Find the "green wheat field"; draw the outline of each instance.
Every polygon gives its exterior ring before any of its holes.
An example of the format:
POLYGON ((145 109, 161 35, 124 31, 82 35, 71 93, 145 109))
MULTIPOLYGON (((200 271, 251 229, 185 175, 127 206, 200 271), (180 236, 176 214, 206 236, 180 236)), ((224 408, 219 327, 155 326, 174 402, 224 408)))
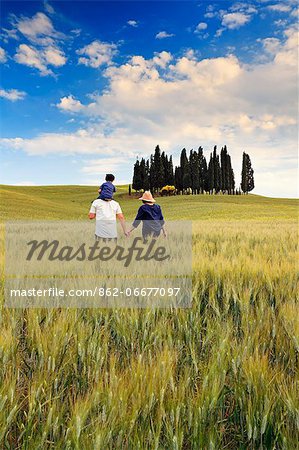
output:
MULTIPOLYGON (((188 219, 193 221, 193 303, 191 309, 51 309, 8 309, 3 306, 4 260, 1 256, 0 362, 0 449, 74 449, 82 450, 123 449, 285 449, 294 450, 299 448, 299 385, 298 371, 299 357, 298 270, 298 201, 291 199, 273 199, 254 195, 232 196, 213 196, 200 195, 159 198, 166 220, 188 219)), ((96 196, 97 188, 82 186, 18 187, 0 186, 2 224, 7 220, 16 219, 87 219, 90 203, 96 196)), ((127 186, 120 186, 116 195, 129 224, 139 205, 137 198, 127 196, 127 186)), ((1 240, 1 255, 4 249, 4 229, 2 225, 1 240)))

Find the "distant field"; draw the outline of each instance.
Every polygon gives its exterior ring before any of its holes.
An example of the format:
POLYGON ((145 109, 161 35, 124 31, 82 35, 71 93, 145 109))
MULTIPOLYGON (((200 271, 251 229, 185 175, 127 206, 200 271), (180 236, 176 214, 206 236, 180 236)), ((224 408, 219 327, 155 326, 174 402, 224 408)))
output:
MULTIPOLYGON (((274 199, 257 196, 199 196, 159 198, 166 220, 193 219, 193 303, 190 309, 163 310, 113 309, 57 310, 0 308, 0 449, 100 450, 104 449, 207 450, 218 449, 297 450, 299 440, 299 402, 298 365, 299 343, 298 284, 298 201, 293 199, 274 199)), ((96 195, 96 188, 82 186, 15 187, 0 186, 1 220, 20 219, 86 219, 91 201, 96 195)), ((115 197, 120 203, 127 218, 132 219, 140 203, 136 198, 127 196, 127 186, 121 186, 115 197)), ((5 259, 1 256, 0 263, 3 269, 5 259)), ((3 291, 4 277, 2 273, 1 286, 3 291)))

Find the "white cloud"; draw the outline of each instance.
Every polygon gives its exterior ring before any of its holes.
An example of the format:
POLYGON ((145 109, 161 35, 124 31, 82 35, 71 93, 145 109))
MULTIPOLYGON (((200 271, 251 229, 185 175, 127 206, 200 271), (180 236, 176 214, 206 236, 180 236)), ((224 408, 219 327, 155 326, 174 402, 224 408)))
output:
POLYGON ((44 1, 44 8, 47 13, 51 14, 55 14, 55 10, 54 9, 47 1, 44 1))
POLYGON ((196 27, 195 33, 196 32, 200 32, 207 29, 208 25, 204 22, 200 22, 196 27))
POLYGON ((235 2, 229 9, 229 10, 235 12, 239 12, 248 14, 252 14, 257 13, 257 11, 256 7, 248 2, 235 2))
POLYGON ((215 8, 215 6, 210 4, 210 5, 207 6, 206 11, 208 11, 209 12, 214 10, 215 8))
POLYGON ((273 130, 280 126, 296 125, 296 119, 292 117, 286 116, 278 116, 280 115, 275 116, 271 114, 256 115, 255 117, 250 117, 246 114, 240 114, 238 122, 243 131, 251 133, 253 131, 257 129, 266 130, 273 130))
POLYGON ((64 65, 66 61, 66 58, 63 52, 56 47, 48 47, 44 50, 43 54, 46 61, 49 65, 52 65, 56 67, 59 67, 64 65))
POLYGON ((77 37, 81 34, 82 30, 78 28, 74 29, 73 28, 70 32, 76 37, 77 37))
POLYGON ((24 17, 19 18, 14 16, 14 20, 12 24, 14 29, 16 30, 24 36, 32 43, 41 45, 45 46, 54 44, 54 40, 66 38, 64 34, 56 31, 51 20, 44 13, 38 12, 32 18, 24 17))
MULTIPOLYGON (((23 43, 18 46, 14 58, 16 62, 39 70, 41 75, 53 75, 53 71, 47 66, 60 67, 65 64, 67 59, 63 51, 57 46, 57 42, 66 38, 65 34, 56 31, 50 18, 42 12, 39 12, 30 18, 22 16, 20 17, 12 16, 11 22, 13 28, 10 30, 6 30, 6 36, 15 38, 19 40, 20 35, 28 40, 31 44, 23 43)), ((49 10, 52 8, 47 2, 44 7, 49 10)))
POLYGON ((15 29, 8 29, 3 27, 1 37, 5 43, 8 43, 9 39, 19 40, 18 31, 15 29))
POLYGON ((290 5, 283 3, 276 3, 278 4, 268 5, 266 8, 273 11, 282 12, 288 12, 292 9, 290 5))
MULTIPOLYGON (((83 112, 87 115, 90 110, 90 114, 92 114, 92 110, 95 105, 95 103, 90 103, 87 105, 83 105, 80 101, 73 97, 73 95, 69 95, 69 96, 61 98, 59 103, 56 106, 61 110, 65 112, 74 113, 79 113, 83 112)), ((91 99, 94 95, 90 95, 91 99)))
POLYGON ((276 64, 282 67, 286 65, 287 66, 293 66, 294 68, 298 68, 298 47, 299 33, 296 27, 286 29, 285 34, 287 36, 287 40, 285 44, 279 48, 279 50, 275 56, 274 60, 276 64))
MULTIPOLYGON (((152 60, 148 60, 152 62, 152 66, 154 67, 155 66, 159 68, 165 69, 172 59, 172 55, 169 52, 163 51, 159 53, 156 53, 152 60)), ((135 60, 137 63, 138 65, 140 61, 136 60, 135 60)), ((133 61, 134 61, 133 57, 132 60, 133 61)))
POLYGON ((216 38, 220 37, 225 30, 225 28, 221 27, 223 28, 218 28, 220 29, 216 30, 215 37, 218 37, 216 38))
POLYGON ((256 7, 252 3, 248 2, 235 2, 227 10, 219 9, 216 11, 207 9, 207 13, 203 17, 209 18, 218 17, 221 21, 221 27, 215 32, 215 37, 220 37, 226 29, 237 29, 246 24, 252 19, 253 15, 258 12, 256 7))
POLYGON ((277 25, 275 26, 286 27, 287 23, 287 20, 279 19, 275 21, 274 20, 274 24, 277 25))
POLYGON ((228 28, 229 29, 237 29, 244 25, 250 21, 251 17, 250 15, 238 12, 236 13, 227 13, 223 15, 222 20, 222 25, 228 28))
POLYGON ((26 94, 25 92, 17 90, 18 89, 10 89, 8 90, 0 89, 0 97, 12 101, 22 100, 25 98, 26 94))
POLYGON ((247 24, 252 19, 253 15, 257 13, 257 10, 251 3, 238 2, 237 3, 233 3, 231 7, 229 8, 229 12, 224 10, 218 10, 216 15, 221 21, 221 27, 216 31, 215 36, 217 38, 221 36, 223 32, 227 29, 231 30, 235 30, 247 24))
POLYGON ((155 37, 157 38, 155 39, 160 39, 169 38, 175 36, 174 34, 166 32, 167 31, 161 31, 157 33, 155 37))
POLYGON ((5 50, 1 47, 0 48, 0 63, 5 63, 7 60, 7 58, 5 50))
MULTIPOLYGON (((123 137, 123 130, 118 130, 110 136, 105 135, 104 130, 95 130, 91 128, 89 129, 78 129, 74 134, 66 133, 44 133, 32 139, 14 138, 4 138, 0 140, 2 146, 24 151, 30 155, 57 154, 63 155, 84 154, 96 155, 106 157, 108 155, 113 156, 122 154, 128 157, 133 157, 137 154, 131 148, 137 148, 140 143, 138 143, 139 136, 138 134, 127 136, 127 141, 120 145, 120 141, 123 137), (134 142, 133 147, 131 142, 134 142)), ((149 136, 147 144, 152 143, 152 138, 149 136)))
POLYGON ((281 46, 281 42, 279 39, 275 38, 266 38, 261 40, 263 46, 266 52, 272 54, 270 55, 274 55, 277 53, 281 46))
POLYGON ((80 101, 75 99, 72 95, 67 96, 69 97, 64 97, 60 99, 60 103, 56 105, 58 108, 64 111, 71 112, 79 112, 83 110, 85 108, 84 107, 80 101))
POLYGON ((126 157, 121 157, 117 156, 113 156, 108 158, 102 158, 87 160, 84 161, 84 164, 81 170, 83 174, 84 173, 90 175, 103 175, 110 172, 111 173, 116 172, 120 166, 122 166, 128 162, 126 157))
POLYGON ((47 75, 51 73, 47 66, 41 53, 36 49, 26 44, 22 44, 18 47, 14 58, 18 63, 22 64, 38 69, 43 75, 47 75))
POLYGON ((138 27, 138 22, 135 20, 129 20, 128 19, 127 24, 133 27, 138 27))
POLYGON ((108 43, 95 40, 81 49, 77 50, 77 55, 83 55, 79 57, 79 64, 83 64, 90 67, 97 68, 103 65, 108 65, 112 63, 113 58, 117 52, 117 45, 112 43, 108 43))
MULTIPOLYGON (((207 157, 214 144, 220 145, 227 144, 232 160, 238 183, 240 174, 242 151, 247 151, 251 156, 255 172, 257 193, 295 196, 294 166, 297 158, 297 69, 295 63, 297 59, 297 29, 291 28, 285 32, 285 39, 279 43, 275 41, 267 41, 263 44, 268 56, 266 62, 242 64, 235 55, 217 58, 198 59, 194 51, 176 59, 168 52, 159 53, 148 59, 137 55, 121 66, 110 66, 103 72, 109 84, 105 91, 92 97, 93 106, 85 105, 72 97, 68 99, 64 110, 79 108, 79 113, 93 116, 90 124, 74 133, 46 133, 31 139, 14 138, 2 139, 1 146, 24 151, 30 155, 57 154, 83 154, 97 155, 96 159, 109 158, 111 165, 113 157, 124 158, 130 168, 136 154, 149 155, 158 142, 162 149, 177 155, 182 147, 191 148, 203 144, 207 157), (283 182, 269 173, 281 173, 283 182)), ((91 174, 93 169, 88 167, 98 165, 86 163, 84 173, 91 174)))
POLYGON ((210 19, 215 17, 216 15, 216 13, 212 12, 208 12, 204 14, 204 17, 210 19))
POLYGON ((27 18, 17 19, 16 24, 17 29, 25 36, 31 40, 36 38, 40 36, 50 36, 54 34, 54 28, 51 21, 45 14, 41 13, 37 13, 31 18, 27 18))
POLYGON ((253 7, 248 7, 246 10, 247 13, 250 14, 256 13, 258 12, 256 8, 252 6, 253 7))
POLYGON ((17 51, 14 57, 15 61, 19 63, 39 70, 41 75, 53 75, 53 71, 47 66, 50 65, 57 67, 63 66, 66 62, 66 58, 64 54, 61 50, 54 46, 50 46, 38 50, 34 47, 26 44, 22 44, 18 46, 17 51))

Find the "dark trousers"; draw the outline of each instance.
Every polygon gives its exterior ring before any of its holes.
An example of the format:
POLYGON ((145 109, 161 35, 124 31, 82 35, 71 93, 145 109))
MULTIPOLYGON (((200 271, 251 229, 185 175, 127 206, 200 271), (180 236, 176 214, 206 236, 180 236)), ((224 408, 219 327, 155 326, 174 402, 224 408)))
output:
POLYGON ((156 232, 158 231, 149 231, 147 232, 143 231, 142 234, 143 238, 143 242, 146 243, 147 240, 150 239, 156 239, 160 236, 161 232, 162 231, 156 232))

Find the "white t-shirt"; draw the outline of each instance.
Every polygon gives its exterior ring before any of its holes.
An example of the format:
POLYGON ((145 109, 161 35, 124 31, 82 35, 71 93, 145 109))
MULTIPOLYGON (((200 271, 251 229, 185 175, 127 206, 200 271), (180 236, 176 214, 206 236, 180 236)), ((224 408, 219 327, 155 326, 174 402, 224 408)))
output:
POLYGON ((90 209, 90 213, 96 214, 96 230, 95 234, 99 237, 106 238, 117 238, 117 231, 116 214, 121 214, 122 212, 121 208, 118 202, 113 200, 109 201, 105 201, 100 199, 96 199, 92 204, 90 209))

